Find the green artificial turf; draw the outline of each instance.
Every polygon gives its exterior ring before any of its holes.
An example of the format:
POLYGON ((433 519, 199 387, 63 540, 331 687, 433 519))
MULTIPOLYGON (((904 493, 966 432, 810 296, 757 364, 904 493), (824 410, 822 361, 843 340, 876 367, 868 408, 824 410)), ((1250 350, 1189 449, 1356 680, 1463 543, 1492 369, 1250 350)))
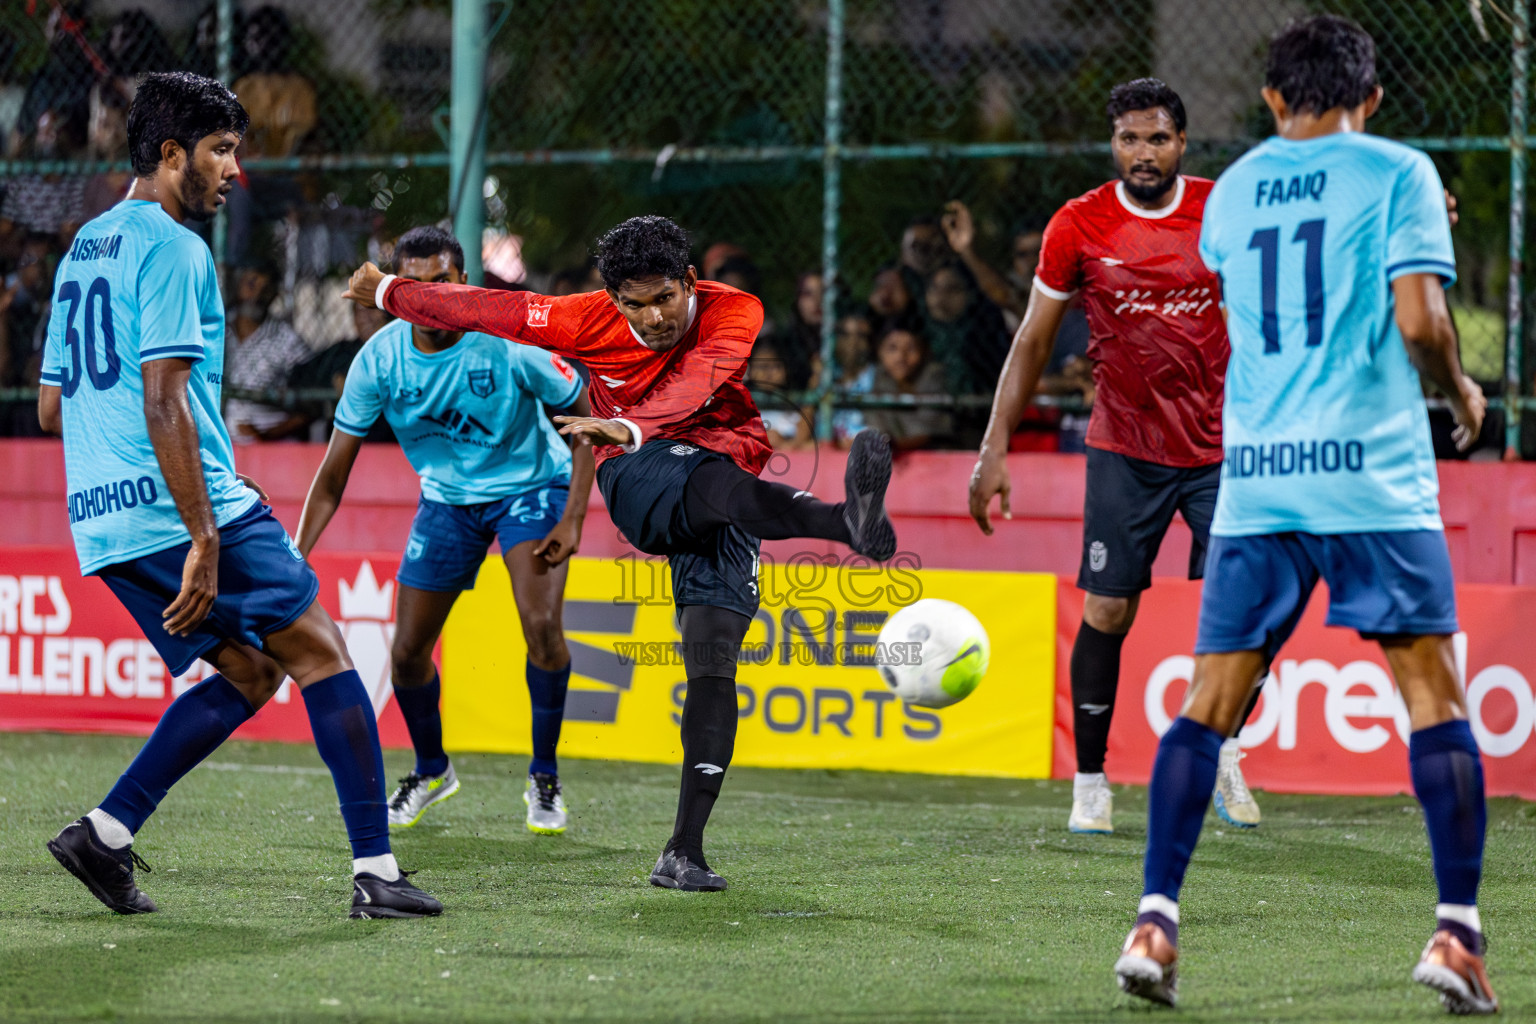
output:
MULTIPOLYGON (((465 754, 455 760, 464 789, 395 841, 398 858, 448 908, 441 920, 348 921, 348 862, 333 788, 312 748, 231 743, 177 786, 135 845, 155 870, 140 881, 161 912, 128 918, 111 915, 45 853, 44 840, 99 799, 139 745, 135 739, 1 735, 0 760, 0 1019, 179 1021, 838 1021, 1144 1020, 1161 1013, 1116 992, 1110 967, 1135 912, 1145 820, 1145 790, 1117 792, 1117 835, 1081 838, 1064 832, 1070 787, 1061 783, 808 771, 732 770, 711 826, 708 855, 732 885, 724 894, 686 894, 652 888, 645 877, 673 822, 676 770, 648 765, 567 760, 563 774, 574 823, 564 838, 533 837, 522 828, 521 759, 465 754)), ((1420 815, 1411 798, 1331 798, 1261 795, 1265 825, 1244 835, 1210 817, 1183 896, 1181 1020, 1438 1020, 1435 997, 1407 979, 1430 928, 1435 899, 1420 815)), ((1536 808, 1516 800, 1493 801, 1483 901, 1492 976, 1510 1020, 1536 1013, 1530 961, 1536 928, 1536 808)), ((392 776, 408 768, 405 754, 388 753, 392 776)))

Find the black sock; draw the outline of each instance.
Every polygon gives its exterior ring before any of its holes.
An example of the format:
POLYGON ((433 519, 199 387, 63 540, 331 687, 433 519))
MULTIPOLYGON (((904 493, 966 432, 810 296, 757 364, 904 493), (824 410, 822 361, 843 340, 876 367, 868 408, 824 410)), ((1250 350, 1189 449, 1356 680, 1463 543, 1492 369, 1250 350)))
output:
POLYGON ((1073 703, 1077 769, 1078 773, 1101 773, 1103 769, 1117 688, 1121 653, 1125 634, 1105 634, 1083 621, 1079 628, 1070 659, 1070 680, 1073 703))
POLYGON ((746 533, 763 540, 777 540, 803 537, 825 539, 848 543, 850 539, 841 504, 830 504, 784 484, 762 480, 726 460, 710 460, 699 465, 689 477, 685 490, 684 509, 692 532, 701 536, 727 525, 734 525, 746 533))
POLYGON ((722 676, 699 676, 688 680, 681 727, 684 760, 676 823, 668 848, 679 851, 697 863, 703 864, 703 832, 717 798, 733 752, 738 716, 735 680, 722 676))
POLYGON ((752 620, 737 612, 713 606, 695 605, 683 607, 679 615, 685 672, 688 680, 681 725, 684 760, 674 833, 667 846, 703 866, 703 833, 720 790, 733 753, 738 717, 735 676, 740 644, 752 620))

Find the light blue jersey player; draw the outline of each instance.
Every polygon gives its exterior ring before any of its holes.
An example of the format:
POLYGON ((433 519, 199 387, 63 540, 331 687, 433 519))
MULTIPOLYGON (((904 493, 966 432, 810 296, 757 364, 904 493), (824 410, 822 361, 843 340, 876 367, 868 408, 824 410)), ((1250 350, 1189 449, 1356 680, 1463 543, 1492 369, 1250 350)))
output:
POLYGON ((229 90, 214 80, 183 73, 144 75, 126 121, 135 179, 124 202, 81 228, 56 274, 38 412, 44 428, 63 435, 68 487, 66 503, 82 572, 100 577, 135 618, 174 676, 202 658, 219 670, 175 699, 136 758, 99 806, 63 829, 47 847, 102 902, 120 914, 153 912, 157 906, 135 885, 132 839, 177 780, 215 750, 291 676, 301 689, 319 751, 333 774, 353 851, 354 917, 415 917, 440 913, 442 904, 407 882, 390 851, 378 733, 370 702, 335 624, 316 600, 319 581, 251 484, 237 474, 219 408, 224 344, 224 315, 211 251, 183 222, 210 218, 239 173, 235 153, 250 119, 229 90))
POLYGON ((1437 504, 1438 485, 1419 374, 1447 393, 1463 448, 1476 439, 1485 409, 1481 389, 1462 373, 1444 289, 1455 277, 1446 195, 1431 161, 1422 153, 1362 132, 1381 100, 1370 36, 1348 19, 1326 16, 1291 23, 1272 42, 1263 97, 1274 113, 1279 135, 1254 148, 1219 177, 1205 207, 1200 254, 1222 279, 1232 353, 1226 381, 1223 466, 1200 613, 1195 672, 1183 712, 1161 740, 1151 783, 1144 895, 1137 922, 1115 967, 1121 988, 1147 999, 1174 1001, 1179 892, 1213 786, 1220 743, 1235 725, 1254 684, 1294 629, 1319 579, 1329 587, 1328 623, 1379 641, 1397 680, 1410 717, 1409 763, 1428 829, 1440 899, 1435 932, 1412 977, 1438 991, 1453 1013, 1488 1013, 1498 1007, 1484 971, 1477 899, 1485 822, 1481 761, 1467 718, 1450 639, 1457 629, 1452 573, 1437 504))
MULTIPOLYGON (((392 648, 393 691, 415 746, 416 763, 390 799, 390 825, 412 827, 431 806, 456 793, 460 783, 442 745, 439 675, 431 657, 449 612, 462 590, 472 589, 492 540, 500 543, 528 649, 526 675, 532 715, 532 758, 524 792, 527 828, 538 834, 562 834, 567 821, 556 756, 570 671, 570 654, 561 628, 567 559, 577 549, 595 467, 590 446, 573 448, 556 433, 549 414, 589 415, 584 380, 558 355, 484 334, 439 331, 396 320, 372 336, 352 363, 336 413, 336 429, 305 504, 298 533, 299 549, 308 554, 338 507, 363 439, 380 417, 388 423, 421 481, 421 495, 396 581, 396 633, 392 648)), ((403 234, 394 251, 401 278, 431 282, 463 284, 463 250, 451 233, 424 226, 403 234)))

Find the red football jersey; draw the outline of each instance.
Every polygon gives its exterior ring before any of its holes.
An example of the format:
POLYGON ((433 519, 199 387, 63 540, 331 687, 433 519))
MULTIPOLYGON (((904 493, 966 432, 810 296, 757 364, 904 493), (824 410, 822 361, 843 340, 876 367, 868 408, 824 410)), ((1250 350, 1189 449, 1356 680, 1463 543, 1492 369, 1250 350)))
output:
POLYGON ((1221 426, 1224 376, 1230 352, 1221 303, 1220 279, 1203 264, 1198 249, 1204 205, 1214 183, 1207 179, 1180 177, 1173 205, 1151 212, 1130 205, 1118 180, 1101 186, 1066 204, 1053 216, 1045 232, 1035 283, 1046 295, 1065 300, 1081 289, 1091 333, 1088 355, 1093 362, 1096 397, 1086 438, 1087 445, 1167 466, 1190 467, 1214 464, 1222 461, 1221 426))
MULTIPOLYGON (((772 455, 760 415, 743 381, 745 364, 763 322, 763 307, 757 298, 718 282, 698 281, 690 326, 671 350, 657 353, 643 344, 604 291, 560 297, 395 279, 387 289, 383 300, 387 311, 418 325, 456 331, 477 331, 539 347, 579 361, 592 373, 588 394, 595 417, 626 420, 640 433, 639 442, 662 438, 684 441, 725 454, 743 469, 757 475, 772 455)), ((594 448, 597 461, 623 453, 618 446, 606 445, 594 448)))

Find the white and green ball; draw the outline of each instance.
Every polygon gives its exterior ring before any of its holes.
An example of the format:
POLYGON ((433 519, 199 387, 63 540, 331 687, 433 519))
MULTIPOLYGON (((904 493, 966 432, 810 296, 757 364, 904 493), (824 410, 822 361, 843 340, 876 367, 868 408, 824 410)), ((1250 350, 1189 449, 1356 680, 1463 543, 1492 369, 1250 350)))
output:
POLYGON ((901 700, 924 707, 943 708, 964 699, 979 685, 988 668, 991 643, 980 621, 963 606, 947 600, 925 598, 894 613, 880 631, 877 659, 883 680, 901 700))

